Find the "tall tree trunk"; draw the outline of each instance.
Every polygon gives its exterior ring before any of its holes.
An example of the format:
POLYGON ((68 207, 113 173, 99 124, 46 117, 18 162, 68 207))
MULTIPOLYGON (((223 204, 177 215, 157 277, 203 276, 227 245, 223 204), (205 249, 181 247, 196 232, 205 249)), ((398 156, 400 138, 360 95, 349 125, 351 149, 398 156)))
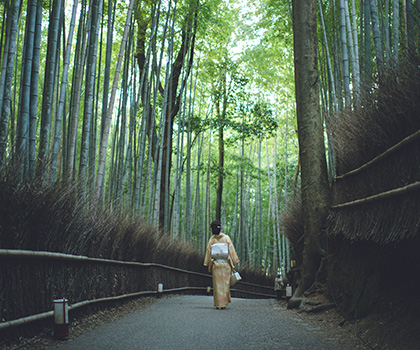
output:
POLYGON ((30 0, 27 5, 26 25, 24 43, 24 55, 22 67, 21 85, 17 124, 17 130, 16 149, 17 161, 19 165, 19 174, 22 179, 28 175, 29 165, 29 136, 30 114, 31 76, 32 78, 32 66, 34 54, 35 34, 36 19, 37 13, 37 0, 30 0))
POLYGON ((96 188, 95 193, 98 198, 100 194, 103 186, 103 181, 105 169, 106 153, 108 142, 112 115, 114 107, 121 68, 123 61, 124 53, 131 22, 131 18, 135 1, 131 0, 130 2, 124 29, 123 37, 120 49, 115 72, 114 77, 109 104, 107 108, 106 118, 103 119, 104 124, 102 128, 102 133, 100 142, 100 146, 98 160, 98 165, 96 179, 96 188))
POLYGON ((333 112, 334 112, 338 109, 334 78, 331 62, 329 48, 329 46, 327 38, 327 30, 325 24, 323 13, 323 9, 322 7, 321 0, 318 0, 318 3, 320 16, 322 28, 324 42, 326 53, 327 66, 329 79, 330 79, 329 84, 331 88, 332 104, 333 112))
POLYGON ((32 66, 31 81, 30 114, 29 137, 29 176, 33 175, 35 170, 36 144, 37 115, 38 111, 38 93, 39 73, 40 59, 41 45, 42 23, 42 2, 37 2, 37 9, 35 30, 34 45, 34 50, 32 66))
POLYGON ((3 60, 3 67, 1 75, 2 84, 0 90, 4 93, 0 96, 1 104, 1 113, 0 136, 0 171, 3 171, 6 159, 5 156, 6 152, 8 130, 11 105, 13 70, 15 62, 17 31, 18 20, 20 15, 20 0, 16 0, 11 2, 7 15, 7 33, 9 33, 6 42, 5 54, 3 60))
MULTIPOLYGON (((256 263, 256 266, 260 266, 262 263, 263 240, 262 233, 263 224, 262 207, 261 184, 261 176, 258 176, 257 185, 257 191, 256 196, 257 194, 256 203, 257 207, 256 211, 257 223, 256 227, 257 237, 257 249, 259 253, 257 256, 255 263, 256 263)), ((261 143, 262 145, 261 137, 259 137, 258 144, 258 167, 260 175, 261 173, 261 164, 262 160, 261 153, 261 143)))
POLYGON ((371 17, 370 4, 370 0, 364 0, 364 59, 364 66, 363 83, 363 87, 364 91, 369 91, 367 90, 371 88, 372 70, 371 47, 372 43, 371 34, 371 17))
POLYGON ((403 27, 401 31, 403 40, 404 40, 403 47, 407 52, 408 48, 408 31, 407 12, 407 4, 406 0, 402 0, 401 3, 401 14, 403 23, 403 27))
POLYGON ((173 149, 172 142, 172 134, 175 118, 178 113, 180 106, 180 100, 191 70, 193 62, 196 32, 197 29, 198 1, 191 3, 190 11, 185 19, 184 27, 182 29, 182 42, 176 58, 172 66, 170 76, 168 82, 170 86, 165 86, 165 89, 160 88, 161 92, 169 88, 168 102, 166 106, 166 118, 164 126, 165 130, 164 134, 162 152, 162 164, 161 171, 165 181, 160 181, 159 216, 159 225, 164 228, 168 226, 169 215, 168 211, 171 165, 171 161, 173 149), (184 68, 185 70, 182 82, 180 78, 184 68), (183 66, 187 60, 187 66, 183 66))
POLYGON ((121 122, 119 124, 120 133, 119 134, 119 138, 117 143, 116 160, 116 181, 115 196, 116 202, 120 208, 122 207, 123 191, 123 182, 126 169, 125 158, 125 150, 127 141, 127 108, 129 93, 129 65, 130 61, 129 57, 130 53, 131 45, 127 45, 125 51, 125 56, 121 87, 121 91, 126 92, 121 96, 120 105, 121 122))
POLYGON ((186 128, 187 136, 187 146, 186 160, 185 199, 185 234, 187 241, 191 242, 192 238, 192 214, 193 210, 192 203, 191 168, 191 158, 192 138, 191 121, 193 114, 194 109, 195 97, 197 78, 195 78, 195 82, 191 77, 190 90, 189 96, 190 94, 188 117, 186 128))
POLYGON ((399 0, 393 0, 392 5, 392 59, 392 64, 395 70, 398 66, 399 54, 399 0))
POLYGON ((186 97, 186 91, 184 91, 183 98, 184 101, 182 110, 179 114, 179 124, 177 136, 176 147, 177 151, 176 158, 176 169, 174 177, 174 192, 172 198, 172 203, 170 212, 172 225, 171 225, 172 236, 175 238, 179 238, 180 234, 181 206, 181 192, 182 176, 184 145, 185 118, 185 113, 186 105, 185 101, 186 97))
POLYGON ((278 205, 279 201, 277 191, 277 136, 276 134, 274 140, 275 144, 274 151, 274 160, 275 158, 274 164, 273 181, 274 199, 275 201, 274 206, 275 214, 274 221, 275 219, 276 237, 277 243, 276 247, 277 253, 277 264, 276 269, 280 269, 284 258, 281 252, 281 248, 280 225, 280 211, 278 205))
MULTIPOLYGON (((142 119, 138 137, 139 143, 138 147, 139 153, 137 158, 134 197, 134 208, 135 214, 139 212, 144 215, 146 208, 146 199, 147 177, 151 172, 145 174, 145 165, 147 165, 147 169, 151 169, 151 159, 157 138, 155 135, 154 124, 155 119, 152 116, 152 107, 150 103, 150 96, 151 86, 149 78, 149 70, 152 52, 152 48, 154 56, 156 52, 155 47, 158 18, 159 16, 161 1, 155 4, 157 11, 151 10, 155 15, 151 14, 153 18, 148 49, 145 53, 145 42, 146 30, 145 26, 139 26, 139 32, 138 36, 142 38, 137 44, 137 53, 136 57, 140 72, 139 103, 141 99, 142 105, 142 119), (146 143, 148 147, 147 158, 146 155, 146 143), (145 141, 147 136, 150 142, 145 141)), ((163 32, 163 41, 166 38, 167 22, 163 32)), ((153 73, 154 67, 155 60, 153 60, 152 69, 153 73)))
POLYGON ((415 50, 414 26, 414 18, 413 5, 412 0, 406 0, 407 21, 407 33, 408 51, 410 54, 414 54, 415 50))
MULTIPOLYGON (((285 133, 285 151, 284 158, 285 156, 284 177, 284 205, 287 206, 288 202, 288 156, 289 158, 288 149, 288 121, 286 118, 285 133)), ((290 254, 289 243, 288 239, 284 233, 283 236, 283 242, 285 262, 284 263, 284 273, 288 272, 290 269, 290 254)))
POLYGON ((360 67, 359 52, 359 48, 357 24, 356 8, 355 4, 355 0, 351 0, 352 6, 352 16, 353 34, 352 32, 354 42, 355 52, 355 67, 357 75, 356 81, 357 83, 357 87, 356 91, 358 95, 360 92, 360 67))
POLYGON ((239 170, 240 172, 240 184, 239 188, 240 196, 240 204, 239 223, 240 221, 239 230, 240 254, 242 258, 242 262, 247 265, 248 261, 248 249, 245 225, 245 176, 244 162, 243 162, 245 151, 245 138, 243 135, 241 138, 241 165, 239 170))
POLYGON ((63 170, 65 175, 64 176, 68 178, 75 178, 76 170, 76 153, 80 103, 82 95, 82 87, 85 64, 87 40, 86 39, 87 35, 86 12, 86 0, 82 0, 81 9, 76 42, 74 65, 70 103, 68 126, 68 142, 67 159, 65 162, 66 166, 63 170))
MULTIPOLYGON (((99 26, 102 10, 103 0, 93 0, 92 6, 89 11, 90 15, 91 24, 89 32, 89 42, 87 58, 86 77, 86 83, 83 120, 83 126, 81 144, 79 166, 79 180, 82 187, 85 185, 88 167, 89 151, 92 130, 91 130, 93 114, 94 93, 96 70, 97 53, 99 30, 99 26)), ((89 178, 89 182, 93 180, 89 178)))
POLYGON ((304 241, 303 262, 301 278, 294 297, 299 297, 313 284, 321 259, 320 238, 322 226, 327 214, 329 203, 329 193, 322 123, 320 115, 318 78, 317 47, 316 1, 309 1, 293 0, 293 22, 295 65, 295 80, 299 149, 300 159, 302 170, 301 180, 304 221, 304 230, 305 236, 304 241))
POLYGON ((381 77, 383 70, 383 61, 384 63, 383 50, 379 20, 378 11, 377 7, 376 0, 370 0, 370 10, 372 26, 372 30, 375 50, 377 65, 378 72, 381 77))
MULTIPOLYGON (((113 33, 115 18, 115 9, 116 1, 110 0, 108 3, 108 19, 107 28, 106 51, 105 59, 104 78, 103 86, 102 109, 101 134, 100 136, 102 141, 103 135, 103 130, 106 124, 107 111, 108 105, 108 99, 109 91, 110 77, 112 57, 112 53, 113 33)), ((130 10, 131 5, 127 12, 127 19, 130 18, 131 23, 131 17, 132 9, 130 10)))
POLYGON ((216 112, 216 116, 217 122, 219 126, 218 131, 218 182, 216 194, 216 201, 215 216, 216 220, 221 220, 222 197, 223 195, 224 169, 224 155, 225 151, 224 142, 224 129, 226 121, 226 117, 228 101, 227 74, 226 70, 227 69, 223 68, 220 77, 220 81, 216 85, 215 90, 213 93, 214 97, 214 101, 216 112))
POLYGON ((357 33, 356 20, 355 7, 354 0, 352 0, 352 8, 351 21, 350 18, 350 14, 348 0, 345 0, 346 22, 348 30, 348 34, 350 50, 351 54, 352 78, 353 92, 353 97, 357 105, 360 92, 359 90, 360 86, 360 74, 359 61, 358 54, 359 56, 358 47, 357 33))
POLYGON ((71 50, 73 38, 74 29, 75 25, 78 2, 74 1, 73 7, 67 42, 63 66, 63 70, 59 98, 59 103, 55 125, 55 129, 53 143, 52 148, 51 171, 51 181, 54 182, 57 176, 57 168, 59 145, 61 134, 61 128, 65 105, 66 100, 67 82, 69 69, 70 57, 71 50))
POLYGON ((416 0, 415 3, 416 8, 417 12, 417 26, 420 26, 420 1, 418 0, 416 0))
POLYGON ((389 65, 391 61, 391 56, 390 35, 390 30, 389 19, 390 15, 389 10, 390 10, 389 5, 389 0, 385 0, 384 8, 383 23, 383 29, 384 45, 385 57, 384 61, 386 66, 390 66, 389 65))
POLYGON ((208 159, 206 175, 205 194, 205 206, 203 212, 204 214, 205 212, 205 220, 203 220, 203 242, 202 240, 203 247, 202 251, 204 251, 206 242, 208 240, 208 236, 207 234, 209 225, 212 220, 210 217, 210 210, 211 204, 210 189, 211 185, 210 184, 210 165, 211 153, 212 135, 211 131, 209 131, 208 146, 208 150, 207 159, 208 159))
POLYGON ((346 26, 346 19, 345 0, 340 0, 340 26, 341 48, 342 52, 343 74, 344 85, 345 107, 350 109, 351 104, 350 81, 350 73, 348 51, 347 43, 346 26))
POLYGON ((56 74, 58 51, 58 44, 60 28, 60 18, 63 12, 62 10, 63 0, 54 0, 52 7, 52 11, 49 23, 48 43, 46 63, 45 71, 44 86, 42 104, 41 127, 38 156, 37 171, 44 171, 46 165, 49 148, 50 134, 51 129, 53 97, 56 81, 56 74))
MULTIPOLYGON (((277 241, 276 240, 276 234, 275 223, 276 219, 275 208, 275 202, 276 200, 273 193, 274 191, 273 187, 275 186, 273 177, 271 174, 270 168, 270 164, 268 148, 268 143, 267 138, 265 139, 266 149, 267 173, 267 177, 269 190, 269 204, 268 217, 267 222, 269 223, 268 226, 268 234, 269 232, 269 225, 272 220, 274 229, 273 232, 274 237, 273 242, 277 241)), ((269 237, 269 234, 266 236, 269 237)))
POLYGON ((223 186, 224 158, 224 128, 222 124, 220 127, 219 125, 218 140, 218 152, 219 156, 218 167, 218 182, 216 196, 216 206, 215 210, 216 214, 215 219, 220 221, 221 219, 222 196, 223 190, 223 186))
MULTIPOLYGON (((197 152, 197 166, 195 186, 195 192, 193 202, 193 211, 192 215, 193 223, 192 232, 202 232, 202 223, 205 222, 205 216, 204 216, 200 206, 201 202, 201 193, 200 189, 201 185, 200 179, 201 167, 201 158, 204 138, 204 134, 202 134, 201 138, 198 143, 199 144, 197 152)), ((197 239, 197 248, 201 249, 202 236, 200 233, 197 239)), ((203 247, 204 252, 205 247, 203 247)))

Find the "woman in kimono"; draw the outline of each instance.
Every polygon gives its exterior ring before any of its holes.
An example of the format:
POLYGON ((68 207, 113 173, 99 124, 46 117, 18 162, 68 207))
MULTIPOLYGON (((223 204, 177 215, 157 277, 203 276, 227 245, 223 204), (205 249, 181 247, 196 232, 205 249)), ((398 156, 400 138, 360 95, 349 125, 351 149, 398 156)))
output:
POLYGON ((216 220, 211 223, 212 232, 213 234, 208 243, 205 256, 204 265, 208 266, 209 272, 212 272, 213 286, 214 306, 218 309, 225 309, 229 302, 231 302, 230 285, 230 276, 235 264, 239 262, 239 260, 233 244, 231 240, 228 236, 221 232, 221 223, 216 220), (211 246, 216 243, 226 243, 228 246, 228 252, 229 254, 227 259, 213 259, 211 255, 211 246))

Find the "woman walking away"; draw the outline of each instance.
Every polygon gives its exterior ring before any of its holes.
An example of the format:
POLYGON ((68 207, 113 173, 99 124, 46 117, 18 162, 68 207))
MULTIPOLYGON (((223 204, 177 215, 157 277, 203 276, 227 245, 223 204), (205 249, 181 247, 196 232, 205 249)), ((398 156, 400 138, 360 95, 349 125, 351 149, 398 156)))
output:
POLYGON ((216 220, 211 223, 211 227, 213 235, 209 240, 206 251, 204 265, 208 267, 210 273, 212 271, 214 304, 217 309, 225 309, 229 302, 231 302, 230 285, 230 276, 235 264, 239 262, 239 260, 233 244, 231 240, 228 236, 221 232, 221 225, 220 221, 216 220))

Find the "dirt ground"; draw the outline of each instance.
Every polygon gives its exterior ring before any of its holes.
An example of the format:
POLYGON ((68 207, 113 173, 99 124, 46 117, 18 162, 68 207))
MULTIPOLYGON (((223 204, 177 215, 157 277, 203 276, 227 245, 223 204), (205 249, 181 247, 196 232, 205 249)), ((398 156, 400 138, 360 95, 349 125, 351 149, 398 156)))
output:
POLYGON ((86 315, 72 318, 70 314, 70 320, 71 326, 68 339, 63 341, 55 339, 51 329, 45 331, 34 337, 26 338, 22 338, 8 345, 0 345, 0 350, 44 350, 58 343, 74 339, 83 334, 111 321, 119 319, 124 316, 135 310, 147 307, 157 300, 155 297, 143 297, 141 298, 122 303, 121 305, 105 309, 86 315))
MULTIPOLYGON (((330 337, 337 339, 339 345, 344 349, 412 350, 420 349, 418 330, 418 320, 415 324, 410 320, 390 320, 391 315, 371 315, 361 320, 347 320, 342 317, 335 307, 319 312, 303 312, 296 309, 287 310, 302 321, 318 327, 330 337)), ((109 322, 120 318, 136 309, 146 308, 156 301, 156 297, 145 297, 129 301, 119 306, 97 311, 92 314, 71 319, 71 327, 69 339, 73 339, 84 333, 109 322)), ((61 341, 54 339, 51 329, 34 337, 28 338, 22 338, 15 342, 6 346, 0 347, 3 350, 44 350, 61 341)), ((283 309, 287 309, 287 304, 285 300, 279 300, 279 306, 283 309)), ((317 298, 322 301, 322 296, 317 298)), ((168 299, 171 296, 163 296, 168 299)))
MULTIPOLYGON (((389 301, 383 304, 383 307, 380 312, 373 312, 361 319, 353 318, 344 318, 335 305, 331 308, 320 312, 302 312, 297 309, 289 310, 305 321, 319 327, 326 333, 339 340, 339 343, 343 345, 343 349, 365 349, 388 350, 420 350, 420 319, 416 310, 418 310, 418 301, 408 300, 402 298, 399 300, 389 301)), ((311 301, 320 302, 324 305, 331 305, 331 301, 326 298, 322 293, 311 297, 311 301)), ((280 300, 280 304, 287 309, 287 303, 280 300)))

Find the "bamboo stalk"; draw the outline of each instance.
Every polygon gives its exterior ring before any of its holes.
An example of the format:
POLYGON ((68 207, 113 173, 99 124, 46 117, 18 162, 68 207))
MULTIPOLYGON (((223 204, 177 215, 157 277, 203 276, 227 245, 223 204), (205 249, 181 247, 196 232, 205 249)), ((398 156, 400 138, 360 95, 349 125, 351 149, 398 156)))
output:
POLYGON ((418 130, 418 131, 407 137, 393 146, 388 149, 381 154, 371 160, 358 168, 352 170, 342 175, 341 175, 335 177, 336 180, 343 179, 347 177, 363 171, 367 169, 370 166, 379 161, 408 144, 416 139, 420 136, 420 130, 418 130))
POLYGON ((415 182, 415 183, 402 187, 384 192, 375 195, 360 199, 349 202, 344 203, 331 206, 331 209, 338 209, 342 208, 361 204, 365 204, 373 201, 378 200, 384 199, 400 195, 416 190, 420 190, 420 182, 415 182))

